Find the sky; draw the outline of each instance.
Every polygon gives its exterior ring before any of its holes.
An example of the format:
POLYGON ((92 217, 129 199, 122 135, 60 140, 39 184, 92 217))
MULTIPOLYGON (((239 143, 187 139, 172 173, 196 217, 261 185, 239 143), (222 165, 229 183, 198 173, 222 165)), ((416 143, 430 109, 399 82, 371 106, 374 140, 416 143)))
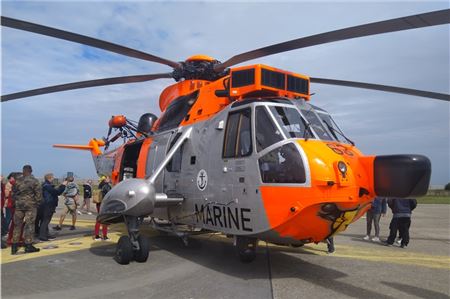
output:
MULTIPOLYGON (((94 37, 133 48, 175 61, 181 61, 192 55, 205 54, 224 61, 236 54, 280 42, 347 27, 420 13, 450 8, 448 1, 378 2, 355 1, 351 2, 300 1, 274 2, 222 2, 202 1, 197 2, 103 1, 52 1, 46 2, 2 1, 1 8, 3 15, 94 37)), ((100 138, 107 134, 108 122, 112 115, 123 114, 129 119, 138 120, 141 114, 149 112, 159 115, 158 94, 174 80, 164 79, 151 82, 91 88, 31 97, 1 104, 1 174, 20 170, 24 164, 32 164, 36 177, 52 171, 59 178, 69 171, 81 178, 94 178, 96 174, 89 152, 56 149, 51 146, 56 143, 85 144, 93 137, 100 138)), ((244 64, 260 63, 310 76, 367 82, 449 93, 449 25, 433 27, 348 40, 283 53, 253 60, 244 64)), ((450 182, 450 103, 412 96, 349 88, 314 84, 312 88, 312 103, 330 112, 341 128, 363 153, 370 155, 405 154, 420 154, 428 156, 432 163, 431 185, 443 185, 450 182)), ((119 76, 165 72, 172 71, 167 66, 136 59, 45 36, 1 27, 1 85, 3 94, 70 82, 119 76)))

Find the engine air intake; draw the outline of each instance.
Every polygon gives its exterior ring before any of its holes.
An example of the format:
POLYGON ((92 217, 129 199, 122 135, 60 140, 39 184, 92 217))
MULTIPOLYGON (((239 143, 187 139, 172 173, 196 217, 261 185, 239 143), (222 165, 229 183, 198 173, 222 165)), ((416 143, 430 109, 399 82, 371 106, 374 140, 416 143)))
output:
POLYGON ((277 69, 259 64, 257 65, 248 66, 232 69, 231 68, 230 77, 230 96, 238 99, 242 99, 248 97, 269 97, 276 96, 292 98, 303 98, 309 101, 309 77, 277 69))

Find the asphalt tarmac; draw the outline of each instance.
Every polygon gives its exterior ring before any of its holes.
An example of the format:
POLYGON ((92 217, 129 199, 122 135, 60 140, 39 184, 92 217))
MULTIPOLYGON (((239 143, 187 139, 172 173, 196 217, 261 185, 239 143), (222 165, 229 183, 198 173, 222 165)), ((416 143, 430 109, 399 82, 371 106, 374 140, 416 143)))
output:
MULTIPOLYGON (((387 247, 375 242, 361 240, 365 233, 365 219, 361 219, 335 238, 336 253, 326 254, 326 244, 308 245, 301 248, 282 247, 260 242, 256 260, 249 264, 242 264, 237 258, 231 240, 220 234, 210 234, 192 237, 187 247, 178 237, 162 235, 148 228, 144 231, 151 239, 150 259, 145 263, 134 262, 124 266, 117 264, 113 259, 115 243, 125 228, 120 225, 112 226, 110 234, 111 242, 92 240, 92 232, 95 216, 82 215, 75 231, 70 231, 66 225, 59 234, 57 240, 36 244, 43 249, 38 253, 11 256, 9 248, 2 250, 1 273, 2 298, 210 298, 365 298, 450 298, 450 205, 419 205, 413 214, 410 245, 404 249, 397 246, 387 247)), ((390 218, 390 214, 381 219, 382 239, 387 237, 390 218)))

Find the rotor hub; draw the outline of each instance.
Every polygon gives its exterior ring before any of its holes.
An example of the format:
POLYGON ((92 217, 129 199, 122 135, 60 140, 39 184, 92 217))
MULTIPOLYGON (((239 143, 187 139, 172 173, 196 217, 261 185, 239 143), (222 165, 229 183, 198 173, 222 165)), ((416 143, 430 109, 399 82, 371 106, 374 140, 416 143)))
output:
POLYGON ((179 62, 182 67, 174 69, 172 76, 177 82, 183 79, 190 80, 194 79, 201 80, 214 81, 228 75, 229 71, 228 69, 218 72, 214 70, 214 66, 220 64, 221 62, 209 56, 205 55, 195 55, 188 58, 183 62, 179 62))

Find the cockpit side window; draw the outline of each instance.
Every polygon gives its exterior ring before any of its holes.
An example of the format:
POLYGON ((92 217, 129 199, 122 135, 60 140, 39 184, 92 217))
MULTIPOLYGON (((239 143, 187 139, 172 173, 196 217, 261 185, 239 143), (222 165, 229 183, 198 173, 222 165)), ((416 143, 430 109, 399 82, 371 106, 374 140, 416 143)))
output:
POLYGON ((251 154, 252 150, 251 118, 251 112, 250 108, 232 112, 229 114, 226 128, 225 135, 223 151, 223 158, 235 158, 247 156, 251 154))
POLYGON ((267 183, 305 183, 306 179, 305 168, 302 159, 298 150, 294 144, 289 143, 271 151, 259 159, 260 174, 262 182, 267 183))
POLYGON ((258 152, 275 143, 282 140, 281 132, 279 131, 273 123, 265 107, 259 106, 256 109, 256 146, 258 152))
POLYGON ((279 125, 282 129, 287 138, 310 138, 313 136, 309 130, 307 131, 305 122, 301 116, 297 109, 281 106, 270 106, 269 109, 273 114, 279 125))
POLYGON ((178 98, 173 100, 169 105, 162 116, 160 120, 158 131, 160 132, 171 129, 176 128, 182 121, 185 118, 189 111, 195 103, 198 97, 199 93, 198 91, 185 96, 182 96, 178 98))

